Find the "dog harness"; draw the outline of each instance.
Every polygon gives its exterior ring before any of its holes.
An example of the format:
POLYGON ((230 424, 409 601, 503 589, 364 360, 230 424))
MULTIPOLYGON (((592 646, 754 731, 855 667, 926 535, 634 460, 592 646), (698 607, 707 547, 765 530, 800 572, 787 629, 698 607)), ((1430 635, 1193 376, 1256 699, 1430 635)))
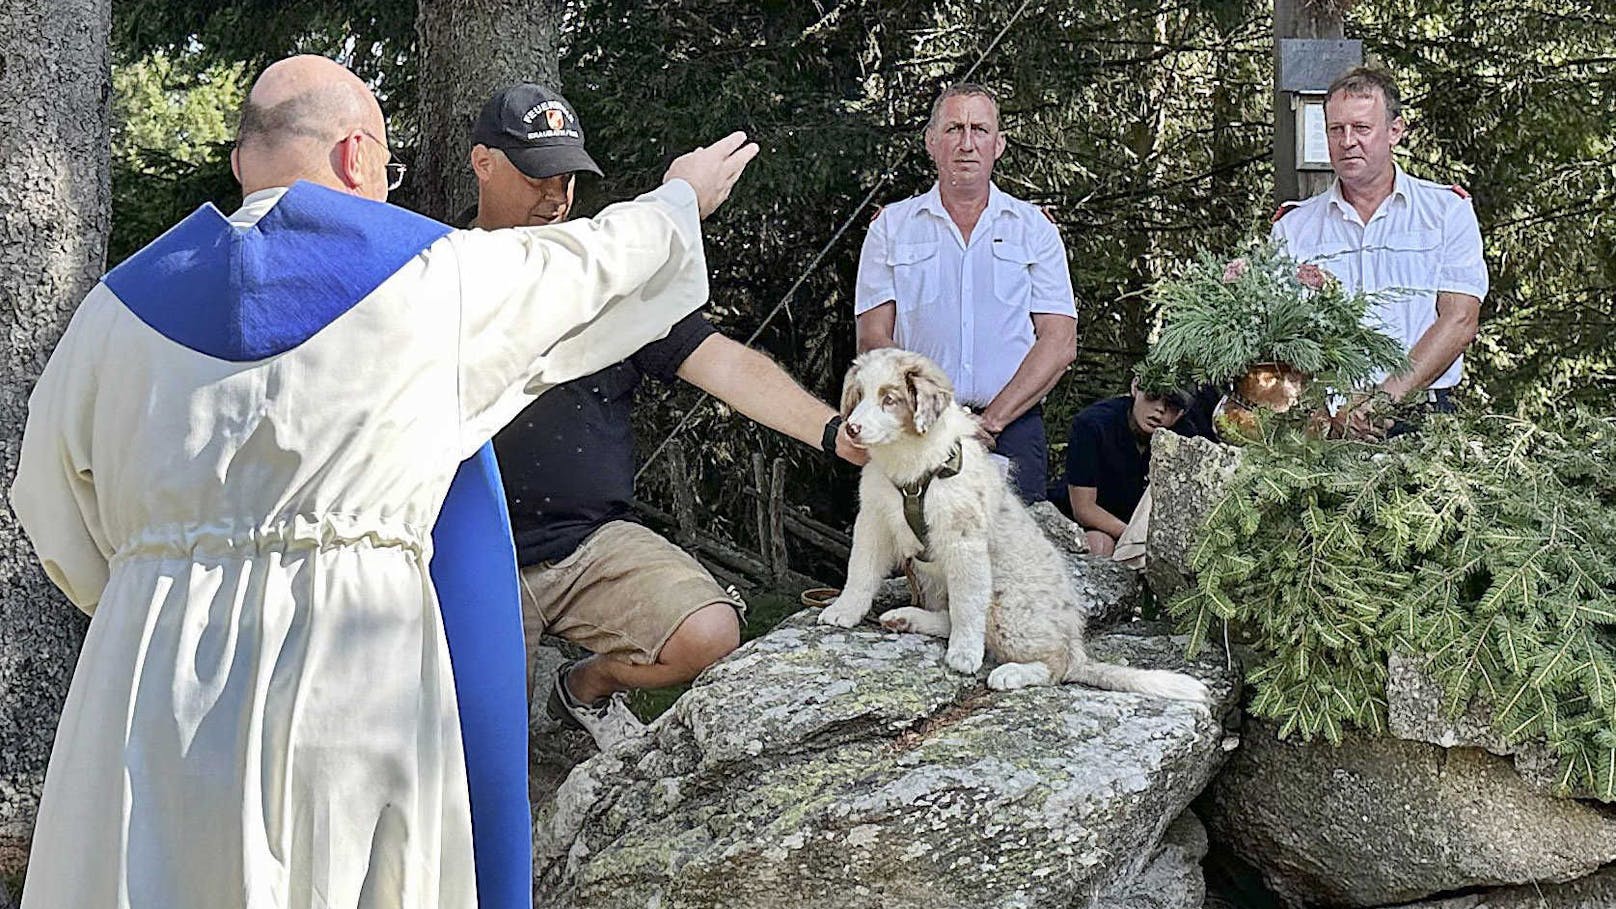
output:
POLYGON ((904 517, 908 525, 923 547, 922 552, 929 546, 928 530, 924 514, 925 495, 932 481, 937 478, 949 478, 959 474, 962 463, 962 445, 956 441, 943 464, 909 483, 895 485, 902 496, 904 517))

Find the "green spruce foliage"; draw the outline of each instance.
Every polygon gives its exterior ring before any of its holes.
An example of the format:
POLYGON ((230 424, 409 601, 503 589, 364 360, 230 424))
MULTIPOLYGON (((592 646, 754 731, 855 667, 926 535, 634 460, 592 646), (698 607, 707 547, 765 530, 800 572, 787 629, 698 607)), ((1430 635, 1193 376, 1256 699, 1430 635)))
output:
POLYGON ((1257 658, 1246 676, 1255 689, 1251 710, 1281 724, 1281 735, 1339 742, 1346 725, 1382 732, 1386 725, 1387 656, 1395 652, 1426 659, 1446 692, 1448 711, 1457 716, 1475 699, 1493 708, 1496 730, 1508 741, 1543 740, 1562 760, 1562 787, 1589 787, 1601 800, 1616 801, 1616 423, 1578 411, 1547 426, 1501 416, 1428 418, 1420 431, 1382 444, 1309 438, 1297 420, 1265 419, 1263 436, 1248 445, 1230 489, 1208 516, 1201 541, 1191 554, 1198 584, 1170 603, 1170 611, 1191 634, 1190 652, 1198 652, 1224 620, 1251 643, 1257 658))
POLYGON ((1204 252, 1180 273, 1158 283, 1153 292, 1162 319, 1159 334, 1146 359, 1145 374, 1157 381, 1183 387, 1206 383, 1222 385, 1240 377, 1254 364, 1282 363, 1338 388, 1356 387, 1380 372, 1396 371, 1407 364, 1399 343, 1373 326, 1367 316, 1376 298, 1364 293, 1347 293, 1339 281, 1315 266, 1304 266, 1273 242, 1250 243, 1236 259, 1204 252))

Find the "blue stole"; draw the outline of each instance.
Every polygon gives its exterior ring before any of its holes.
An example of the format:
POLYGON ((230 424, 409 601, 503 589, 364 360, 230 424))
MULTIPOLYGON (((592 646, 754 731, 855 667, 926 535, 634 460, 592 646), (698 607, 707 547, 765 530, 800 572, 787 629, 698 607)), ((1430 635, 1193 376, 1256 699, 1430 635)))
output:
MULTIPOLYGON (((252 228, 237 230, 217 208, 208 203, 106 275, 103 281, 135 316, 174 342, 208 356, 234 362, 264 359, 297 347, 362 300, 402 266, 451 230, 448 226, 396 207, 299 181, 252 228)), ((516 560, 502 486, 490 442, 460 466, 433 531, 435 555, 429 569, 437 591, 457 695, 471 806, 478 898, 481 909, 531 909, 531 825, 527 786, 528 730, 526 671, 516 560)))

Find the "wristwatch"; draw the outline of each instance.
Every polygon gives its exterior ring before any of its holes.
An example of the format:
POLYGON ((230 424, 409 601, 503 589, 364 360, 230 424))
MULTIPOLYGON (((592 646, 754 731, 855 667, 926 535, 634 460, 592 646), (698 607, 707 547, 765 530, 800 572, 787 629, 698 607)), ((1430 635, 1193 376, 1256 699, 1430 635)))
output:
POLYGON ((836 456, 837 452, 836 442, 839 429, 843 422, 843 417, 838 414, 832 416, 826 423, 823 430, 821 442, 821 448, 827 455, 836 456))

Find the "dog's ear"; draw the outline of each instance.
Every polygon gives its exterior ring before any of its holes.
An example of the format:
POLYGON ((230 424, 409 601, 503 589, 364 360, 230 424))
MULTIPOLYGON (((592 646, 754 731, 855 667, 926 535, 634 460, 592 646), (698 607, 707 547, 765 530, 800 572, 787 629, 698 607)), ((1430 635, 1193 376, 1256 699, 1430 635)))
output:
POLYGON ((858 380, 859 366, 856 361, 845 374, 840 407, 840 413, 844 420, 850 418, 853 411, 862 398, 862 389, 858 380))
POLYGON ((953 399, 953 391, 951 383, 945 374, 929 360, 917 356, 904 366, 904 379, 911 402, 915 429, 918 433, 925 433, 945 411, 953 399))

